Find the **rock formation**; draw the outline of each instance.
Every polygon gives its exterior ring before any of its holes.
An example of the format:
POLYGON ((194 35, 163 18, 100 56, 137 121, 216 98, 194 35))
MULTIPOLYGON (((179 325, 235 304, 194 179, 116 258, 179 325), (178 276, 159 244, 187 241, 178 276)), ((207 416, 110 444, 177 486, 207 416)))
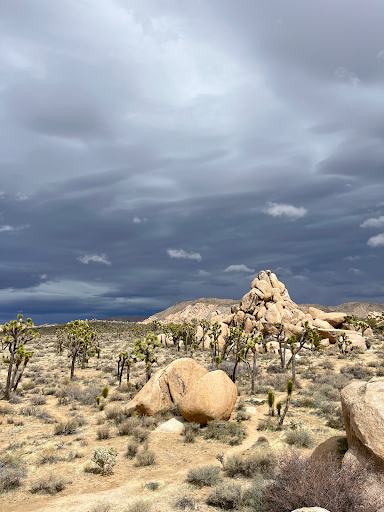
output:
POLYGON ((208 373, 196 381, 180 401, 179 408, 181 415, 187 420, 205 425, 209 421, 215 419, 228 420, 232 412, 236 402, 237 396, 237 387, 227 375, 227 374, 220 370, 208 373))
MULTIPOLYGON (((329 339, 329 343, 335 343, 337 339, 333 332, 344 322, 347 315, 341 312, 325 312, 311 306, 304 312, 291 300, 287 288, 270 270, 258 272, 258 277, 252 281, 251 290, 243 296, 239 305, 232 306, 231 313, 221 321, 229 325, 243 325, 246 332, 250 332, 255 327, 265 334, 277 334, 277 330, 274 324, 278 322, 283 324, 287 337, 300 332, 307 321, 311 327, 317 327, 323 339, 329 339)), ((361 341, 356 339, 356 344, 362 345, 361 341)))
POLYGON ((174 361, 165 368, 156 372, 146 384, 126 407, 126 412, 130 414, 136 412, 141 415, 151 416, 162 410, 167 410, 178 404, 182 398, 195 381, 206 375, 209 371, 190 358, 182 358, 174 361))
POLYGON ((344 462, 352 462, 364 463, 371 460, 377 464, 378 468, 384 469, 384 377, 376 377, 367 382, 353 382, 344 388, 341 392, 341 402, 349 448, 344 457, 344 462))

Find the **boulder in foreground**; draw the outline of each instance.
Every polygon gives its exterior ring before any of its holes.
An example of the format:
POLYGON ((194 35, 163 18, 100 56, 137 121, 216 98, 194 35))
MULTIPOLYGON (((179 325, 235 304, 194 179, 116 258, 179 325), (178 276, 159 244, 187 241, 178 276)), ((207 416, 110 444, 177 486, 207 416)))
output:
POLYGON ((177 405, 191 387, 193 383, 208 373, 207 369, 200 365, 194 360, 190 358, 182 358, 174 361, 164 368, 155 373, 146 384, 126 407, 126 412, 130 414, 136 412, 141 415, 151 416, 160 411, 169 409, 177 405))
POLYGON ((237 396, 237 390, 236 386, 228 376, 222 370, 218 370, 209 373, 197 380, 180 401, 179 408, 181 414, 187 421, 205 424, 214 419, 228 420, 232 412, 236 402, 237 396))
POLYGON ((355 462, 364 463, 370 461, 374 462, 380 470, 384 469, 384 377, 376 377, 367 382, 353 382, 344 388, 341 392, 341 400, 343 413, 349 448, 344 457, 344 462, 355 462))

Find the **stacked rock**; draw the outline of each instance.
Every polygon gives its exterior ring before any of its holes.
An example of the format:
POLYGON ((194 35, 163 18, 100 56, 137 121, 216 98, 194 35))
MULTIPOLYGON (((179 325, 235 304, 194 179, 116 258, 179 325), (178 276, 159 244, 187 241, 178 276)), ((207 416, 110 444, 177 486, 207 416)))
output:
POLYGON ((258 272, 258 277, 253 280, 251 285, 251 289, 248 293, 244 295, 240 302, 240 306, 232 306, 231 313, 223 321, 228 324, 239 325, 243 325, 245 332, 251 332, 254 327, 266 334, 277 334, 277 330, 274 324, 278 322, 283 323, 286 329, 286 334, 289 335, 299 332, 307 319, 312 325, 313 321, 312 315, 303 313, 291 299, 287 289, 283 283, 279 281, 276 275, 269 270, 265 270, 258 272))

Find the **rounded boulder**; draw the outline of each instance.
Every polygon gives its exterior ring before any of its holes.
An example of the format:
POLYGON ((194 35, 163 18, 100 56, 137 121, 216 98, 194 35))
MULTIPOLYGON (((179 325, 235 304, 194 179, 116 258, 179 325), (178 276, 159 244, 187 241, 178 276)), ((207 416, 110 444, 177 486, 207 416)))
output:
POLYGON ((208 373, 196 381, 180 401, 179 406, 180 413, 187 421, 199 423, 203 425, 207 424, 207 422, 215 419, 228 420, 234 408, 237 397, 237 387, 229 377, 222 370, 219 370, 208 373))

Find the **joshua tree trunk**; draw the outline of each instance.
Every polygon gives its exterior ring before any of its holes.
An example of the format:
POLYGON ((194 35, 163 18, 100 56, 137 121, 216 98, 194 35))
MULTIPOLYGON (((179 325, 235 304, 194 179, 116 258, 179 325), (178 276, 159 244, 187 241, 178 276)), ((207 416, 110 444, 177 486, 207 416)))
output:
POLYGON ((252 373, 251 388, 251 392, 254 393, 255 385, 256 367, 256 351, 254 348, 253 353, 253 362, 252 373))
POLYGON ((9 400, 10 398, 11 386, 12 372, 14 361, 14 352, 13 347, 10 352, 10 360, 8 370, 7 379, 4 397, 5 400, 9 400))
POLYGON ((70 379, 72 380, 74 376, 75 365, 76 355, 77 354, 73 355, 72 359, 71 368, 70 379))

